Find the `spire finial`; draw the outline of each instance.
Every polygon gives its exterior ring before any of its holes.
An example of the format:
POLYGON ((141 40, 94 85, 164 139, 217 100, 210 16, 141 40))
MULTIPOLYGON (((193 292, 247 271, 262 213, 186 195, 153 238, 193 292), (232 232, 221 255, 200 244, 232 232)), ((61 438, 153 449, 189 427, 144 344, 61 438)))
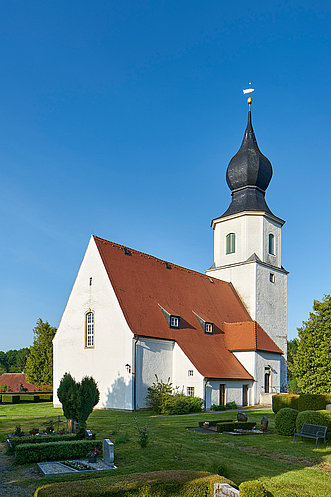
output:
POLYGON ((250 96, 247 100, 248 106, 249 104, 249 112, 251 109, 251 105, 253 101, 251 97, 250 96))
MULTIPOLYGON (((243 93, 244 95, 247 94, 251 93, 255 91, 255 89, 251 87, 251 82, 249 82, 249 84, 248 88, 244 89, 243 88, 243 93)), ((250 96, 247 100, 247 102, 249 106, 249 111, 251 111, 252 98, 250 96)))

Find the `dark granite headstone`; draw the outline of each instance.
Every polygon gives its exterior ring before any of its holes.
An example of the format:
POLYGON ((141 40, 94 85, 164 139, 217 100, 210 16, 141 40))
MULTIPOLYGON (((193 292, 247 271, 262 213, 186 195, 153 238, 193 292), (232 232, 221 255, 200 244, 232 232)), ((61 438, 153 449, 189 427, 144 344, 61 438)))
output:
POLYGON ((267 431, 268 427, 268 418, 265 416, 263 416, 261 420, 261 430, 263 431, 267 431))
POLYGON ((238 412, 237 417, 237 421, 240 422, 247 422, 247 420, 248 418, 246 413, 238 412))

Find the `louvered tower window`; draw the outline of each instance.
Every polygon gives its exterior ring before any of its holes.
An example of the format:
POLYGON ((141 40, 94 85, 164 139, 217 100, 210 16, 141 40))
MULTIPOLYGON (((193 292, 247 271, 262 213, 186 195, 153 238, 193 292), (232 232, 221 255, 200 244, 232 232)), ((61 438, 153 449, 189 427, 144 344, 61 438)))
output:
POLYGON ((226 237, 226 254, 230 254, 235 253, 235 233, 229 233, 226 237))

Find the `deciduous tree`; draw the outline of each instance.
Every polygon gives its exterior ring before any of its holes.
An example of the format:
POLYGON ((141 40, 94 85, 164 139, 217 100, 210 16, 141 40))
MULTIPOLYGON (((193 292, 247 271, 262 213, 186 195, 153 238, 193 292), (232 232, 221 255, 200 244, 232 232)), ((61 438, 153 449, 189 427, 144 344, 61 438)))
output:
POLYGON ((297 379, 298 387, 302 393, 327 393, 331 392, 331 295, 325 295, 322 301, 314 300, 313 310, 310 314, 308 320, 303 322, 302 327, 298 329, 299 341, 297 350, 293 357, 293 364, 289 364, 291 375, 297 379))

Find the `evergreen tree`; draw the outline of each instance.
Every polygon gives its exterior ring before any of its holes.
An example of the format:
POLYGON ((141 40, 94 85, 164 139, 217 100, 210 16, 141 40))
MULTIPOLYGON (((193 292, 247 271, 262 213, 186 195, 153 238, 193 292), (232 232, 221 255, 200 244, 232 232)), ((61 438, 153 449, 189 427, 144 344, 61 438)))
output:
POLYGON ((298 387, 302 393, 327 393, 331 392, 331 295, 325 295, 322 302, 315 300, 313 307, 314 312, 311 312, 308 320, 303 322, 302 327, 298 329, 299 341, 297 350, 293 357, 293 364, 289 363, 289 368, 292 376, 297 379, 298 387))
POLYGON ((27 360, 25 370, 26 376, 26 380, 30 383, 38 385, 52 384, 53 380, 53 350, 52 341, 56 332, 56 328, 50 326, 48 322, 43 322, 39 317, 36 326, 33 330, 34 336, 33 344, 30 348, 30 354, 27 360))

